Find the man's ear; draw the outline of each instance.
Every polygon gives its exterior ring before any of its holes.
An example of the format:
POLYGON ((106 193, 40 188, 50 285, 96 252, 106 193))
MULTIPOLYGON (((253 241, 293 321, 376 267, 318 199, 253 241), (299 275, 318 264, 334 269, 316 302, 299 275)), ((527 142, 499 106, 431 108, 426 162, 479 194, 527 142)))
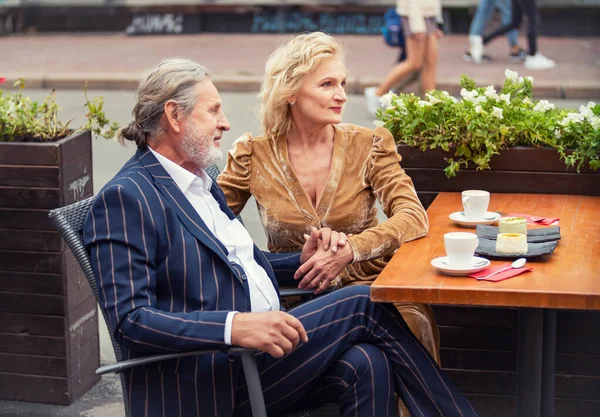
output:
POLYGON ((174 132, 179 133, 181 132, 180 118, 179 111, 177 104, 173 101, 167 101, 164 106, 164 114, 167 122, 169 126, 174 132))

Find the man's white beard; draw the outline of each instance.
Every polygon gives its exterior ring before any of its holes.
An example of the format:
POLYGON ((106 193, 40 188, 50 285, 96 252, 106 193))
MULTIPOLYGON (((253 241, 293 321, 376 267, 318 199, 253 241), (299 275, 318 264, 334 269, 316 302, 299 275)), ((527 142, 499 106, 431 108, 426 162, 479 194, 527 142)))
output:
POLYGON ((204 135, 199 133, 193 124, 189 123, 187 129, 183 136, 181 143, 181 148, 200 169, 206 168, 222 160, 223 156, 223 152, 220 148, 216 148, 213 144, 214 140, 213 136, 204 135))

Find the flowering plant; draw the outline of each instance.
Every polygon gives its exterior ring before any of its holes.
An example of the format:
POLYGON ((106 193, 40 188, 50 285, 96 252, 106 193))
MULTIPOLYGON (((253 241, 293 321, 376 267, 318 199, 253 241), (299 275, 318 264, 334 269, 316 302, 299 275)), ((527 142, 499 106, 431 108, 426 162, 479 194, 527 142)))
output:
POLYGON ((471 163, 479 170, 488 168, 492 156, 509 147, 516 146, 543 146, 555 148, 567 166, 574 166, 578 170, 586 164, 593 170, 600 168, 600 105, 591 102, 586 106, 581 106, 578 112, 571 110, 559 109, 546 100, 532 101, 532 77, 519 77, 517 73, 506 69, 505 74, 506 79, 500 92, 492 86, 479 87, 467 75, 461 78, 461 101, 457 100, 445 91, 432 90, 423 100, 413 94, 397 94, 390 92, 380 98, 381 107, 377 112, 377 119, 374 123, 378 126, 385 126, 394 135, 396 142, 418 147, 421 151, 438 148, 454 153, 454 157, 447 158, 448 166, 444 169, 447 177, 454 177, 461 167, 466 167, 471 163))
MULTIPOLYGON (((38 103, 23 95, 25 84, 23 79, 19 79, 14 83, 14 87, 18 88, 18 92, 12 94, 0 88, 0 142, 40 142, 58 140, 80 130, 87 130, 99 136, 110 138, 114 137, 119 127, 117 123, 108 120, 103 111, 103 101, 102 97, 90 101, 87 96, 87 89, 84 90, 85 102, 88 111, 86 124, 80 128, 74 130, 70 126, 70 121, 64 123, 58 119, 59 106, 56 100, 56 94, 54 90, 47 96, 43 103, 38 103)), ((6 78, 0 78, 0 85, 5 82, 6 78)))

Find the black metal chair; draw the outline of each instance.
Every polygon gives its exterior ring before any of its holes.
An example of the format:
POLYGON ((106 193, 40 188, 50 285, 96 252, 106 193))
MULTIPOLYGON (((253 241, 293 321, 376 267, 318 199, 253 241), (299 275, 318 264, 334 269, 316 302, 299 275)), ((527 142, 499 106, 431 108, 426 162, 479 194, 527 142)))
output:
MULTIPOLYGON (((255 359, 252 351, 241 347, 232 347, 225 351, 213 350, 200 350, 157 355, 124 360, 120 346, 113 337, 113 331, 105 311, 100 308, 109 332, 117 363, 103 366, 96 370, 96 374, 101 375, 112 373, 120 373, 126 417, 130 417, 130 408, 128 394, 127 383, 122 371, 133 367, 181 357, 208 354, 220 352, 229 353, 240 353, 244 372, 246 377, 253 417, 267 417, 260 380, 255 359)), ((50 211, 49 216, 50 220, 64 238, 84 273, 98 302, 99 293, 88 254, 83 244, 83 228, 86 217, 93 203, 95 197, 90 197, 82 201, 50 211)), ((339 417, 337 404, 327 404, 321 407, 300 410, 285 415, 285 417, 339 417)), ((280 291, 282 296, 298 295, 303 296, 311 295, 311 291, 293 289, 280 291)))

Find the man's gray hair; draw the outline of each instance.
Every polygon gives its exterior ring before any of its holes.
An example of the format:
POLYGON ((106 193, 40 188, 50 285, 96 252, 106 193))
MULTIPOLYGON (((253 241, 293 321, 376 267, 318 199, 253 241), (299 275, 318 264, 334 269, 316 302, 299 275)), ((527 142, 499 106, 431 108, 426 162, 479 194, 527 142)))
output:
POLYGON ((212 78, 210 72, 203 66, 190 60, 181 58, 165 59, 151 70, 148 76, 140 82, 137 92, 137 101, 132 113, 134 120, 126 127, 119 131, 119 141, 129 140, 135 142, 140 149, 146 147, 148 139, 153 137, 161 131, 160 121, 164 110, 164 106, 167 101, 172 100, 176 102, 180 112, 179 117, 188 116, 192 111, 196 103, 196 98, 195 88, 197 84, 206 79, 212 78))

